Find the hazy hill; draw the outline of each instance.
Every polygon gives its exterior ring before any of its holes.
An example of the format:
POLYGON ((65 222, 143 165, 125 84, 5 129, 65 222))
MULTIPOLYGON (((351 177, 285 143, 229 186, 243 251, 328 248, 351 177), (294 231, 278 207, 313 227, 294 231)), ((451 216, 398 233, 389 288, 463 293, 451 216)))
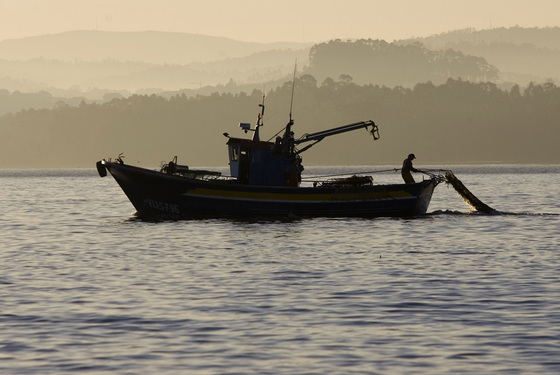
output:
MULTIPOLYGON (((466 54, 483 57, 491 64, 499 68, 501 81, 512 82, 525 85, 532 81, 540 82, 550 79, 560 83, 560 27, 538 28, 529 28, 513 27, 511 28, 499 28, 487 30, 481 30, 467 29, 447 32, 423 38, 414 39, 433 49, 445 49, 449 48, 460 51, 466 54)), ((400 43, 411 43, 410 39, 400 43)))
POLYGON ((154 31, 138 32, 78 31, 71 31, 62 33, 0 41, 0 59, 13 60, 29 60, 37 58, 70 62, 81 61, 92 61, 115 60, 125 62, 130 61, 157 64, 187 64, 193 62, 205 62, 242 57, 266 50, 301 49, 309 47, 311 43, 258 43, 242 42, 226 38, 183 33, 158 32, 154 31))
POLYGON ((435 84, 443 83, 449 78, 478 81, 488 80, 508 89, 515 83, 525 86, 531 82, 560 81, 560 28, 531 29, 511 28, 476 31, 472 30, 459 30, 414 40, 405 40, 392 43, 369 39, 346 41, 336 40, 311 46, 295 43, 258 44, 238 42, 229 39, 186 34, 151 32, 123 33, 91 31, 80 31, 0 42, 0 88, 1 92, 0 115, 29 108, 49 108, 61 101, 74 105, 83 100, 87 102, 109 100, 115 97, 157 93, 168 99, 176 94, 195 95, 209 95, 214 92, 227 93, 251 92, 254 88, 269 90, 288 80, 292 73, 294 61, 298 60, 298 71, 312 74, 320 84, 331 85, 342 76, 348 81, 360 84, 412 87, 416 84, 430 81, 435 84))
POLYGON ((226 83, 232 80, 240 84, 253 83, 263 84, 283 78, 293 71, 294 62, 299 60, 300 66, 307 64, 309 45, 302 43, 246 43, 223 38, 189 34, 154 32, 135 32, 127 33, 92 31, 76 31, 52 35, 40 36, 0 42, 0 88, 10 91, 33 92, 46 91, 57 97, 67 98, 82 96, 92 100, 99 100, 109 91, 116 91, 126 96, 136 93, 154 93, 215 86, 226 83))
POLYGON ((466 29, 450 31, 422 38, 415 39, 434 48, 444 48, 449 45, 464 42, 476 45, 482 43, 488 44, 491 43, 506 43, 519 45, 524 44, 530 44, 538 48, 560 49, 560 27, 530 28, 517 27, 486 29, 487 30, 466 29))
POLYGON ((336 78, 343 74, 360 84, 380 84, 378 85, 412 87, 418 83, 429 81, 438 84, 445 82, 449 78, 460 78, 472 81, 496 81, 498 77, 498 70, 481 57, 463 54, 462 52, 451 49, 441 50, 431 50, 416 42, 407 44, 389 43, 383 40, 361 39, 354 41, 335 40, 314 45, 310 51, 310 65, 307 71, 320 81, 336 78))
POLYGON ((0 116, 9 113, 17 112, 28 108, 47 109, 53 108, 58 103, 63 101, 67 104, 76 106, 87 99, 82 97, 64 98, 58 98, 45 91, 41 91, 29 93, 23 93, 18 91, 10 93, 9 91, 0 88, 0 116))
POLYGON ((72 96, 81 91, 83 95, 95 88, 118 91, 126 90, 132 93, 149 88, 154 92, 165 90, 178 90, 186 88, 199 88, 203 86, 217 85, 232 80, 239 82, 253 82, 262 83, 280 78, 292 71, 296 60, 305 63, 309 54, 307 49, 300 50, 269 50, 242 57, 204 63, 172 64, 157 64, 141 62, 124 62, 116 60, 90 61, 77 61, 73 62, 40 58, 24 61, 4 60, 0 59, 0 87, 10 91, 32 91, 60 89, 68 90, 72 96))
POLYGON ((327 78, 336 79, 341 75, 348 75, 357 83, 412 87, 419 82, 443 83, 449 77, 473 80, 487 80, 510 87, 514 82, 526 86, 530 81, 543 82, 549 79, 560 82, 560 28, 533 29, 512 28, 476 31, 472 30, 459 30, 424 38, 391 43, 366 39, 355 41, 332 41, 311 46, 299 43, 281 43, 265 44, 240 42, 225 38, 180 33, 76 31, 0 42, 0 88, 10 91, 33 92, 46 91, 58 98, 85 97, 90 100, 100 100, 110 90, 127 96, 137 93, 160 93, 166 91, 205 93, 215 90, 220 91, 232 80, 239 86, 255 85, 270 87, 289 76, 297 58, 299 71, 307 71, 321 82, 327 78), (309 66, 310 56, 314 63, 309 66))

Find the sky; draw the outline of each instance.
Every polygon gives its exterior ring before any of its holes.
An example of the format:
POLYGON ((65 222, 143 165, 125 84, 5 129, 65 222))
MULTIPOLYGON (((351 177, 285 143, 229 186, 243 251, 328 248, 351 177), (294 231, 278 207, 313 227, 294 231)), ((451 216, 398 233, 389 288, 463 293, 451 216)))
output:
POLYGON ((28 0, 0 0, 0 40, 12 39, 77 30, 130 31, 156 31, 181 32, 224 37, 242 41, 263 43, 274 42, 318 42, 337 38, 346 39, 369 38, 391 41, 415 36, 420 37, 463 28, 484 29, 515 26, 530 27, 560 26, 560 0, 28 0))

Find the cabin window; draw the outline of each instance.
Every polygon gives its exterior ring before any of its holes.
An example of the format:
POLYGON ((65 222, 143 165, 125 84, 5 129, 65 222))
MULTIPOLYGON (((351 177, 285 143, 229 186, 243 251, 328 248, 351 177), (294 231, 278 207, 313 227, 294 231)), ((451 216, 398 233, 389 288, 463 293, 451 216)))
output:
POLYGON ((237 147, 232 147, 231 150, 231 161, 233 161, 234 162, 239 160, 239 148, 237 147))

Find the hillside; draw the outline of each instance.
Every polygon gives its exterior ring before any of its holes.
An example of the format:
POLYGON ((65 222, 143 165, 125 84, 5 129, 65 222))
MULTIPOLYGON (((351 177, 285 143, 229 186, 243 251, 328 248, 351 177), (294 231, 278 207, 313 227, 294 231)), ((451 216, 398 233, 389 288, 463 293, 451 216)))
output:
POLYGON ((310 46, 310 44, 298 43, 271 43, 267 44, 242 42, 226 38, 184 33, 176 33, 149 31, 141 32, 74 31, 56 34, 30 37, 18 39, 0 41, 0 59, 11 60, 30 60, 40 58, 48 60, 58 60, 63 62, 116 60, 122 62, 140 62, 154 64, 187 64, 193 62, 207 62, 232 58, 237 58, 268 50, 302 49, 310 46))
MULTIPOLYGON (((267 82, 276 81, 289 75, 297 59, 301 67, 308 63, 309 45, 300 43, 275 43, 265 44, 240 42, 225 38, 188 34, 153 32, 134 32, 126 33, 91 31, 76 31, 58 34, 4 41, 0 42, 0 88, 12 92, 32 93, 45 91, 62 100, 80 97, 90 100, 101 100, 106 93, 115 92, 127 96, 137 93, 159 93, 165 91, 194 90, 209 87, 213 87, 233 81, 239 84, 255 83, 261 86, 267 82)), ((38 108, 35 101, 26 106, 22 102, 19 108, 38 108)), ((14 103, 3 106, 18 108, 14 103)))
POLYGON ((79 61, 71 62, 38 58, 26 61, 0 60, 0 87, 10 91, 38 91, 43 90, 55 93, 57 91, 66 96, 85 95, 97 100, 91 92, 97 89, 128 92, 130 96, 138 91, 149 89, 153 92, 198 88, 205 86, 213 86, 233 80, 240 83, 251 82, 262 83, 284 77, 292 71, 296 60, 305 63, 308 57, 308 50, 268 50, 242 57, 206 63, 170 64, 157 64, 141 62, 123 62, 115 60, 93 61, 79 61))
MULTIPOLYGON (((79 31, 0 42, 0 88, 12 92, 32 93, 46 91, 59 100, 66 100, 78 97, 88 100, 102 100, 105 94, 116 92, 124 96, 147 93, 183 92, 189 95, 206 94, 232 87, 272 87, 291 75, 296 59, 300 71, 311 73, 319 82, 345 75, 357 83, 412 87, 419 82, 444 83, 449 77, 478 81, 488 80, 509 89, 515 83, 525 86, 531 82, 560 81, 560 28, 531 29, 511 28, 486 30, 458 30, 413 40, 404 40, 392 43, 369 39, 350 41, 336 40, 318 44, 284 43, 265 44, 240 42, 225 38, 179 33, 143 32, 124 33, 93 31, 79 31)), ((8 104, 3 107, 24 109, 35 106, 37 102, 30 102, 28 106, 8 104)))
POLYGON ((525 28, 517 27, 487 29, 483 30, 469 29, 456 30, 433 35, 427 37, 414 39, 432 47, 440 49, 452 44, 458 44, 463 42, 475 45, 479 44, 502 43, 518 45, 527 44, 533 45, 537 48, 560 49, 560 27, 532 28, 525 28))
MULTIPOLYGON (((538 28, 527 28, 514 27, 510 28, 499 28, 488 30, 478 30, 470 29, 453 31, 413 40, 423 44, 431 49, 453 49, 470 55, 483 57, 500 71, 500 81, 506 83, 515 83, 525 85, 531 82, 542 82, 548 80, 560 82, 560 27, 538 28)), ((411 39, 400 43, 410 43, 411 39)))
POLYGON ((354 41, 335 40, 315 45, 310 50, 310 65, 307 71, 321 82, 327 79, 337 78, 343 74, 356 83, 385 85, 390 87, 397 86, 412 87, 418 83, 429 81, 436 84, 444 83, 448 78, 459 78, 475 82, 484 81, 496 81, 499 73, 497 69, 479 56, 466 55, 459 51, 450 49, 442 50, 431 50, 418 43, 403 44, 386 42, 382 40, 362 39, 354 41))
MULTIPOLYGON (((412 89, 354 84, 344 80, 334 81, 328 85, 319 85, 314 77, 304 74, 296 82, 293 112, 296 136, 362 120, 374 120, 380 127, 381 140, 374 143, 366 133, 356 132, 327 139, 304 154, 305 165, 398 165, 405 155, 414 151, 420 164, 508 163, 556 164, 560 158, 558 119, 560 115, 560 89, 553 84, 531 85, 524 90, 516 86, 507 92, 490 83, 475 83, 450 79, 442 85, 427 83, 417 85, 412 89)), ((94 161, 124 153, 128 163, 154 167, 177 154, 181 163, 197 166, 224 166, 227 162, 224 131, 236 136, 244 136, 237 124, 255 120, 262 93, 256 90, 249 94, 216 94, 192 97, 181 95, 165 98, 154 95, 115 99, 104 104, 82 103, 76 107, 58 104, 51 110, 30 110, 0 117, 0 168, 40 168, 93 167, 94 161)), ((266 140, 283 128, 288 120, 292 84, 288 81, 278 88, 267 92, 266 103, 267 107, 261 137, 266 140)))
POLYGON ((300 49, 272 49, 215 61, 168 64, 111 60, 93 61, 68 61, 39 58, 22 61, 0 59, 0 168, 33 168, 90 167, 93 160, 125 153, 128 162, 153 166, 177 154, 181 161, 194 165, 223 165, 225 161, 223 132, 239 132, 236 123, 252 121, 264 90, 267 94, 267 112, 262 137, 271 136, 285 125, 290 99, 293 62, 298 59, 298 74, 294 104, 297 135, 370 118, 379 123, 383 141, 373 145, 364 136, 346 135, 311 150, 305 157, 306 165, 361 164, 393 164, 410 152, 418 153, 425 164, 472 163, 559 163, 560 88, 548 78, 560 76, 554 39, 546 38, 538 44, 515 44, 510 37, 504 43, 480 38, 476 44, 464 40, 464 33, 458 32, 454 42, 449 35, 418 41, 387 42, 369 39, 350 41, 335 40, 300 49), (21 92, 9 88, 18 86, 30 88, 21 92))

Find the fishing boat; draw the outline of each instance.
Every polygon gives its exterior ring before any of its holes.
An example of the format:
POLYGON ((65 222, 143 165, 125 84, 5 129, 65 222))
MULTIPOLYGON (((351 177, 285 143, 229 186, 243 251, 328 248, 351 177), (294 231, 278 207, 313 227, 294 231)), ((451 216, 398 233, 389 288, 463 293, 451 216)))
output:
POLYGON ((442 181, 441 176, 434 175, 422 181, 410 184, 375 184, 371 176, 356 175, 331 179, 307 185, 301 184, 303 167, 301 154, 327 137, 361 129, 367 130, 375 140, 379 140, 379 128, 372 120, 361 121, 305 135, 296 139, 292 130, 294 123, 290 110, 289 121, 274 140, 260 140, 260 129, 263 125, 264 96, 254 129, 250 123, 239 123, 241 130, 253 136, 249 138, 234 137, 225 132, 229 161, 229 176, 216 171, 191 169, 186 165, 179 165, 176 157, 158 170, 139 167, 125 164, 122 157, 98 161, 96 165, 99 175, 103 178, 109 172, 115 179, 136 209, 136 215, 145 218, 161 217, 180 218, 213 217, 238 217, 245 218, 274 216, 289 217, 340 217, 359 216, 364 217, 421 215, 426 213, 435 187, 442 181))

